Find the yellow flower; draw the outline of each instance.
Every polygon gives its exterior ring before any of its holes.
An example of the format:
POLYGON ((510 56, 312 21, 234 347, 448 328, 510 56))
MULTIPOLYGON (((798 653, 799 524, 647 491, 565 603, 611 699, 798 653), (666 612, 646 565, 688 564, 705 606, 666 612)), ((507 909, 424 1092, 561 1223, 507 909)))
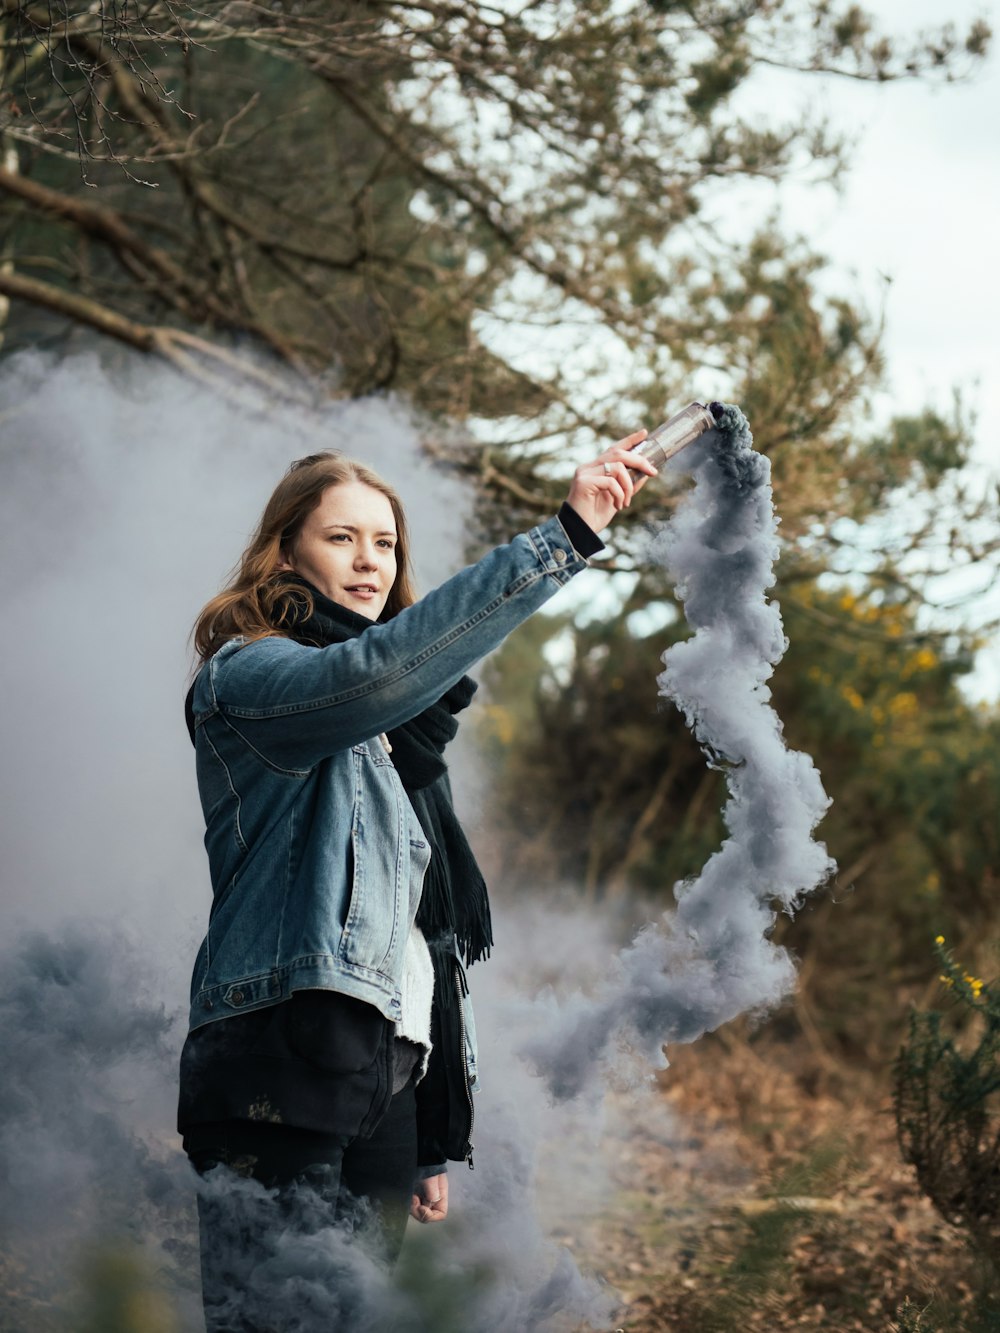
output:
POLYGON ((856 710, 861 710, 864 706, 864 702, 862 697, 855 688, 849 685, 843 685, 840 690, 842 697, 856 710))
POLYGON ((935 944, 939 945, 943 945, 945 942, 945 938, 942 934, 935 937, 935 944))
POLYGON ((889 710, 892 715, 898 717, 911 716, 919 710, 919 702, 915 693, 909 692, 902 692, 893 696, 889 703, 889 710))
POLYGON ((935 653, 931 650, 927 648, 921 648, 915 655, 912 662, 917 670, 931 670, 939 663, 935 653))

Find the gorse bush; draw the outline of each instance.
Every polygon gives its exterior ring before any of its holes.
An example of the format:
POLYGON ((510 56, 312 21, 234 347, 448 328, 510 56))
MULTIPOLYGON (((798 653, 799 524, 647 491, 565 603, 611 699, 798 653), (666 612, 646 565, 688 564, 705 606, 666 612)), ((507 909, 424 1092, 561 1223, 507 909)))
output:
POLYGON ((936 949, 941 966, 941 982, 951 1002, 946 1013, 914 1011, 908 1036, 895 1062, 895 1109, 898 1135, 903 1158, 915 1167, 920 1185, 944 1218, 964 1231, 1000 1277, 1000 985, 987 983, 963 969, 938 935, 936 949))

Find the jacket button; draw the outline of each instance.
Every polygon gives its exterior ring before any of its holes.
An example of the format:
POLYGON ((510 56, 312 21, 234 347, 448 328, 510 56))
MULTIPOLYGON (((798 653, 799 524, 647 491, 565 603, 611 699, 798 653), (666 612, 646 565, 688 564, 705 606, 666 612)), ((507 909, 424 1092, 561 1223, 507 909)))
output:
POLYGON ((243 1004, 245 997, 243 990, 235 990, 229 998, 232 1004, 237 1006, 243 1004))
POLYGON ((553 557, 556 563, 560 565, 565 564, 568 558, 566 551, 562 548, 556 548, 553 553, 553 557))

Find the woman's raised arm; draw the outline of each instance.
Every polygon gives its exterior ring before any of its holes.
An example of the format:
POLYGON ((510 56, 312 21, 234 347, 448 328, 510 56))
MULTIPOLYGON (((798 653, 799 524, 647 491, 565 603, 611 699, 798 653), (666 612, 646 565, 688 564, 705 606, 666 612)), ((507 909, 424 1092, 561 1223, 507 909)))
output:
MULTIPOLYGON (((494 550, 385 623, 374 623, 356 638, 319 649, 280 636, 226 645, 206 665, 195 684, 194 707, 196 723, 216 713, 267 761, 287 771, 307 770, 332 753, 397 727, 425 709, 586 565, 557 517, 551 519, 494 550)), ((631 499, 637 487, 630 474, 655 472, 645 459, 626 455, 646 434, 642 430, 613 446, 576 470, 567 501, 592 530, 603 528, 631 499)))

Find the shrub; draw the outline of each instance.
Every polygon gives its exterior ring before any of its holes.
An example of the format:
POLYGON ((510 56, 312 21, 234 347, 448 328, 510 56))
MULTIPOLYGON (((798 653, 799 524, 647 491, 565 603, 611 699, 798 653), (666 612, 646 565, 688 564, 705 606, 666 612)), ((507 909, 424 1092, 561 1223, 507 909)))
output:
POLYGON ((913 1011, 909 1033, 894 1064, 896 1129, 904 1159, 915 1167, 920 1185, 945 1220, 964 1229, 998 1276, 1000 1272, 1000 988, 968 973, 954 958, 939 935, 936 944, 943 985, 951 1002, 947 1012, 913 1011))

